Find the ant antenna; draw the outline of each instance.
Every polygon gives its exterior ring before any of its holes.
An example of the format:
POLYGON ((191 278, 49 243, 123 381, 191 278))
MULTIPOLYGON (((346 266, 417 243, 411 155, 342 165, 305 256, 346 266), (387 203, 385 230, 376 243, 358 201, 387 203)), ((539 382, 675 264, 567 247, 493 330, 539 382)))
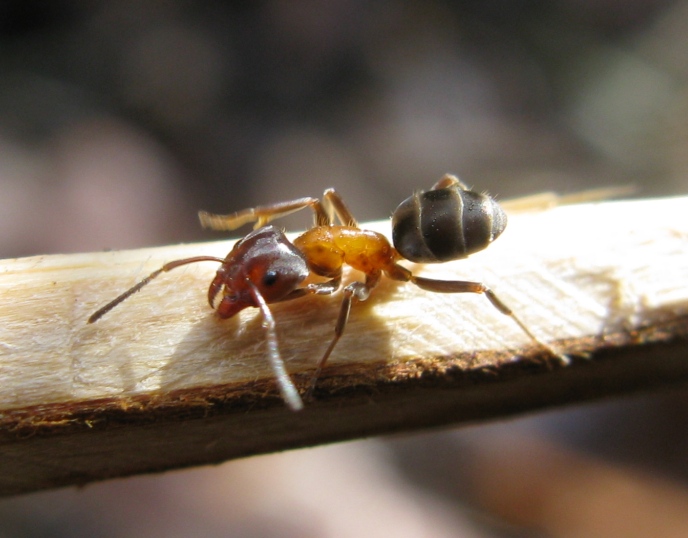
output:
POLYGON ((253 282, 247 279, 246 282, 253 298, 261 311, 263 318, 263 327, 266 331, 266 335, 268 351, 268 359, 283 399, 292 411, 298 411, 304 408, 304 404, 294 384, 286 370, 284 362, 280 354, 275 327, 275 322, 269 307, 267 303, 257 287, 253 282))
POLYGON ((119 304, 141 289, 151 281, 162 273, 167 272, 177 267, 192 263, 204 261, 211 261, 223 263, 224 259, 210 256, 200 256, 196 257, 188 258, 173 261, 166 264, 159 269, 153 272, 130 289, 126 291, 91 315, 88 320, 89 324, 94 323, 119 304))

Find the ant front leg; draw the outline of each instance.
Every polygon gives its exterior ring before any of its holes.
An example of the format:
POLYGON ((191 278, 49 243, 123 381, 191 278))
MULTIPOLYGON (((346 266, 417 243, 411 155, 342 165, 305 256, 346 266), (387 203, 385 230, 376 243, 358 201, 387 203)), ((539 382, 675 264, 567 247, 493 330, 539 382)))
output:
POLYGON ((310 284, 303 287, 295 289, 286 296, 278 301, 274 302, 284 302, 304 297, 308 295, 331 295, 341 287, 341 274, 329 280, 324 282, 310 284))
POLYGON ((204 211, 199 211, 199 219, 203 227, 218 231, 228 231, 236 229, 251 222, 255 222, 254 229, 264 226, 276 218, 283 217, 309 207, 314 211, 316 225, 332 225, 332 219, 319 199, 309 197, 299 198, 299 199, 251 208, 225 215, 215 214, 204 211))
POLYGON ((374 273, 366 276, 366 282, 353 282, 347 285, 343 291, 344 297, 341 305, 339 315, 335 327, 334 336, 325 352, 317 364, 311 379, 310 385, 305 396, 306 400, 310 399, 314 390, 321 372, 338 341, 342 335, 348 321, 353 300, 364 301, 368 298, 372 289, 379 283, 380 273, 374 273))

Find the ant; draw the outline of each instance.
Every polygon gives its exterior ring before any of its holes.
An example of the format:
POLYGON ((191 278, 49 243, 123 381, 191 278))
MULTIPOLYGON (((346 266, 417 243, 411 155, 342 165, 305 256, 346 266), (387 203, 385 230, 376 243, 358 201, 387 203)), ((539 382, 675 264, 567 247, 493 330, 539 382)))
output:
POLYGON ((218 262, 220 266, 208 290, 208 302, 221 319, 231 318, 246 307, 260 308, 267 339, 268 358, 284 402, 294 411, 303 409, 303 401, 288 373, 279 351, 274 320, 269 305, 310 295, 330 295, 342 287, 342 267, 347 265, 363 273, 366 279, 343 286, 343 297, 333 337, 316 366, 306 396, 310 396, 321 372, 345 328, 353 301, 365 301, 379 282, 383 273, 393 280, 412 283, 424 290, 441 293, 482 293, 498 311, 511 317, 532 341, 556 355, 550 347, 539 341, 520 319, 486 286, 479 282, 429 279, 417 276, 397 262, 404 260, 421 263, 439 263, 464 258, 485 248, 503 232, 507 223, 506 213, 492 197, 471 190, 455 176, 447 174, 429 190, 416 192, 398 206, 392 217, 393 246, 383 234, 361 228, 335 189, 326 189, 321 200, 309 197, 247 209, 228 215, 199 212, 200 224, 214 230, 233 230, 247 223, 255 222, 253 231, 237 242, 226 257, 200 256, 176 260, 167 263, 90 316, 87 323, 93 323, 161 274, 184 265, 205 261, 218 262), (290 242, 282 231, 268 222, 308 207, 314 212, 315 225, 290 242), (325 278, 322 282, 302 284, 310 274, 325 278), (335 214, 340 224, 334 225, 335 214))

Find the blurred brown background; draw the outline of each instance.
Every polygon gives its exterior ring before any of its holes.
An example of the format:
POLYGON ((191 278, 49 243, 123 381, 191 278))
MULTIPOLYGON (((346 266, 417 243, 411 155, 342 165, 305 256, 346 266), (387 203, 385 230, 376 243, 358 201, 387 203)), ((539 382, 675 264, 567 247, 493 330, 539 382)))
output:
MULTIPOLYGON (((543 190, 566 192, 615 184, 634 184, 647 196, 683 193, 688 185, 688 0, 536 0, 259 2, 34 0, 0 2, 0 257, 126 248, 217 238, 199 228, 196 210, 227 212, 262 203, 318 194, 335 185, 361 220, 384 218, 416 188, 426 188, 448 170, 502 199, 543 190)), ((669 395, 640 397, 496 425, 389 440, 354 443, 228 463, 220 467, 130 479, 0 501, 0 536, 314 536, 661 536, 688 536, 687 400, 681 391, 669 395)), ((309 214, 287 223, 295 229, 308 225, 309 214)))

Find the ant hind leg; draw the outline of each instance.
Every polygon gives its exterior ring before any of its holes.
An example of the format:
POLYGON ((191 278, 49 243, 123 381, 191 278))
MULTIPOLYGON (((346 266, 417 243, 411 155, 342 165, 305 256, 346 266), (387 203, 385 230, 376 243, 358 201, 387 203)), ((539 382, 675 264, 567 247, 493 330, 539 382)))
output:
POLYGON ((328 188, 323 195, 323 199, 326 205, 333 210, 340 221, 344 226, 350 226, 355 228, 359 228, 358 222, 353 216, 340 194, 332 188, 328 188))
POLYGON ((570 364, 570 359, 558 352, 549 345, 537 338, 530 330, 525 323, 518 318, 515 314, 490 288, 479 282, 465 281, 450 281, 429 279, 410 275, 409 281, 415 284, 420 288, 431 292, 444 293, 468 293, 483 294, 499 312, 510 317, 532 341, 564 364, 570 364))

